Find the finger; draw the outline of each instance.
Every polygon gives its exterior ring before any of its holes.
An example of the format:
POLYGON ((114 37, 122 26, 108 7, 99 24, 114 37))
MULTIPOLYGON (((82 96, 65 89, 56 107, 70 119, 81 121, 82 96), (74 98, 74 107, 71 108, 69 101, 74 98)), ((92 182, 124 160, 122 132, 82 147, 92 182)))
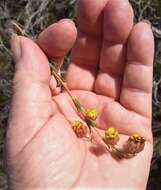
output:
POLYGON ((71 63, 68 70, 66 78, 70 89, 77 89, 92 90, 94 85, 95 77, 97 73, 97 69, 99 61, 100 50, 102 41, 102 34, 103 14, 103 10, 107 1, 108 0, 87 0, 89 1, 84 0, 80 0, 78 4, 78 37, 75 45, 72 52, 72 58, 71 63))
POLYGON ((95 87, 95 92, 112 98, 114 99, 118 99, 120 92, 121 85, 124 71, 125 60, 126 54, 126 43, 129 35, 132 29, 133 23, 133 11, 131 6, 128 1, 129 0, 109 0, 104 10, 104 25, 103 44, 102 48, 99 68, 99 72, 96 80, 95 87))
POLYGON ((149 24, 141 22, 135 25, 129 38, 128 44, 127 55, 127 63, 126 65, 124 78, 120 101, 123 106, 128 109, 138 113, 144 116, 150 117, 151 119, 151 113, 152 85, 153 69, 154 47, 154 41, 152 32, 149 24))
POLYGON ((24 37, 14 36, 12 37, 11 44, 12 50, 15 62, 16 62, 15 69, 16 69, 14 79, 14 92, 9 122, 9 127, 7 135, 8 139, 8 143, 12 145, 15 154, 21 150, 40 129, 45 123, 56 111, 56 109, 54 110, 52 106, 52 102, 51 95, 49 87, 50 77, 50 70, 47 58, 38 46, 31 40, 24 37))
POLYGON ((61 66, 63 63, 64 57, 72 47, 74 44, 76 39, 77 33, 76 27, 72 21, 68 19, 63 19, 57 23, 53 24, 50 26, 39 35, 37 42, 38 44, 41 48, 46 54, 49 58, 55 61, 56 61, 58 67, 62 67, 61 66))

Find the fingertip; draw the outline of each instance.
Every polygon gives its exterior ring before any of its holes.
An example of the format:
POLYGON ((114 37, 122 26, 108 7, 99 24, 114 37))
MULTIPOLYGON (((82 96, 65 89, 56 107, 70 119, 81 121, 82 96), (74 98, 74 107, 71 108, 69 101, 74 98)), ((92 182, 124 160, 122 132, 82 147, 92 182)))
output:
POLYGON ((77 2, 78 16, 78 27, 81 31, 86 33, 95 35, 100 36, 102 35, 102 31, 103 17, 103 10, 108 0, 87 0, 81 0, 77 2))
POLYGON ((59 24, 61 23, 70 24, 75 26, 75 24, 71 19, 65 18, 60 20, 56 23, 60 23, 59 24))
POLYGON ((151 28, 151 24, 152 25, 150 21, 146 19, 142 19, 144 20, 140 21, 149 25, 151 28))
POLYGON ((129 35, 133 26, 133 19, 134 15, 132 7, 129 2, 128 0, 109 0, 106 5, 104 11, 104 38, 109 41, 116 43, 124 43, 126 42, 129 35))
POLYGON ((153 38, 153 34, 152 32, 151 25, 148 23, 144 21, 142 21, 136 24, 135 25, 133 28, 131 33, 130 36, 132 36, 134 39, 139 38, 139 40, 149 40, 149 38, 153 38))
POLYGON ((148 28, 149 31, 149 28, 151 32, 151 23, 150 22, 146 20, 143 20, 141 21, 134 26, 137 27, 144 27, 148 28))
POLYGON ((128 48, 130 52, 128 55, 128 60, 133 60, 151 65, 153 63, 154 49, 154 37, 152 31, 151 26, 149 23, 142 21, 141 21, 134 26, 130 35, 128 44, 128 48))
POLYGON ((51 58, 64 57, 67 53, 73 46, 76 40, 77 34, 77 30, 73 21, 69 19, 64 19, 56 23, 51 25, 39 35, 37 42, 38 44, 41 48, 46 54, 47 56, 51 58))
MULTIPOLYGON (((17 41, 18 40, 21 52, 20 52, 17 56, 14 51, 14 59, 16 55, 16 59, 15 58, 16 65, 16 75, 15 73, 16 78, 20 79, 21 80, 25 80, 22 78, 27 78, 33 81, 40 82, 49 83, 50 77, 50 71, 48 63, 48 60, 43 52, 35 42, 30 39, 23 36, 17 36, 16 39, 13 36, 13 41, 10 43, 18 44, 17 41)), ((17 54, 18 49, 17 51, 17 45, 14 45, 13 49, 14 48, 17 54)))

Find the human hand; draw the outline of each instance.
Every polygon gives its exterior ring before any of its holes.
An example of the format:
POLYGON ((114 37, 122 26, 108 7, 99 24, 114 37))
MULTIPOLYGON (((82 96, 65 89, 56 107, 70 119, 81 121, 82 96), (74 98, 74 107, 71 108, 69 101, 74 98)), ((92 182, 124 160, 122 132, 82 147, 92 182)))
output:
POLYGON ((152 33, 149 25, 142 22, 133 26, 133 11, 127 0, 98 0, 80 0, 78 8, 79 12, 78 27, 78 37, 72 53, 72 60, 68 70, 66 78, 72 94, 76 96, 85 108, 97 108, 99 116, 96 122, 103 130, 109 127, 113 126, 118 129, 121 137, 121 141, 125 141, 127 136, 136 132, 143 136, 147 139, 145 149, 135 157, 131 159, 118 161, 113 158, 108 152, 104 153, 99 147, 76 137, 72 130, 70 125, 67 120, 74 120, 79 118, 68 95, 64 92, 60 93, 53 78, 51 76, 48 61, 44 53, 61 64, 64 56, 74 43, 76 36, 76 30, 74 24, 66 20, 53 25, 44 31, 38 38, 38 45, 26 38, 22 37, 12 37, 12 49, 16 64, 16 70, 14 80, 14 93, 8 128, 6 146, 9 181, 11 189, 21 190, 30 189, 74 189, 86 187, 91 188, 107 188, 145 189, 148 177, 152 152, 151 111, 152 81, 154 42, 152 33))

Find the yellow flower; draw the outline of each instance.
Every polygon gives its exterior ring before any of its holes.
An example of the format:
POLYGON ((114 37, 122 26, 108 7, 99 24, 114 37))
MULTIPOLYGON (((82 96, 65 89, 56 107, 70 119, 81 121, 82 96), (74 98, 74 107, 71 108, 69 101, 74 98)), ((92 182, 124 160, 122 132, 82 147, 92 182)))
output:
POLYGON ((96 109, 94 108, 90 109, 87 109, 85 115, 86 113, 86 116, 88 119, 95 120, 97 119, 98 113, 96 109))
POLYGON ((108 128, 105 132, 104 142, 107 144, 116 145, 119 140, 119 136, 118 131, 114 128, 108 128))
POLYGON ((72 126, 73 130, 77 136, 78 137, 80 137, 81 138, 86 136, 87 132, 87 128, 81 121, 77 120, 76 120, 72 122, 72 126))
POLYGON ((82 124, 83 123, 78 120, 74 120, 76 121, 73 121, 72 126, 74 128, 80 128, 82 124))
POLYGON ((144 143, 145 141, 145 139, 139 135, 138 134, 134 134, 129 137, 129 141, 131 141, 135 143, 144 143))
POLYGON ((139 135, 138 134, 134 134, 130 136, 127 142, 124 147, 125 152, 132 154, 135 154, 140 152, 144 149, 145 145, 145 139, 139 135))
POLYGON ((107 138, 114 139, 118 136, 118 131, 114 128, 108 128, 105 133, 105 137, 107 138))

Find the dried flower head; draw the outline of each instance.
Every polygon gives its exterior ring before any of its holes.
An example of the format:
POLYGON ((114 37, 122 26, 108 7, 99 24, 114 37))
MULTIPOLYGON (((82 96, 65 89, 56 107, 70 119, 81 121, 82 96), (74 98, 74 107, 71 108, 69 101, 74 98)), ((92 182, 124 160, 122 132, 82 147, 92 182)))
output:
POLYGON ((103 139, 106 144, 115 145, 116 145, 119 140, 119 136, 118 131, 114 128, 109 128, 105 131, 105 135, 103 139))
POLYGON ((87 109, 85 112, 85 114, 88 119, 95 120, 97 119, 98 113, 96 109, 94 108, 90 109, 87 109))
POLYGON ((125 152, 129 153, 134 154, 141 152, 144 148, 145 144, 145 139, 139 135, 138 134, 134 134, 130 136, 127 142, 124 147, 125 152))
POLYGON ((74 122, 73 120, 72 126, 73 130, 77 136, 77 137, 81 138, 86 136, 87 132, 87 128, 81 121, 77 120, 75 120, 74 122))
POLYGON ((144 138, 137 134, 133 134, 133 135, 129 137, 129 141, 132 141, 136 143, 141 142, 139 143, 144 143, 145 141, 145 139, 144 138))

